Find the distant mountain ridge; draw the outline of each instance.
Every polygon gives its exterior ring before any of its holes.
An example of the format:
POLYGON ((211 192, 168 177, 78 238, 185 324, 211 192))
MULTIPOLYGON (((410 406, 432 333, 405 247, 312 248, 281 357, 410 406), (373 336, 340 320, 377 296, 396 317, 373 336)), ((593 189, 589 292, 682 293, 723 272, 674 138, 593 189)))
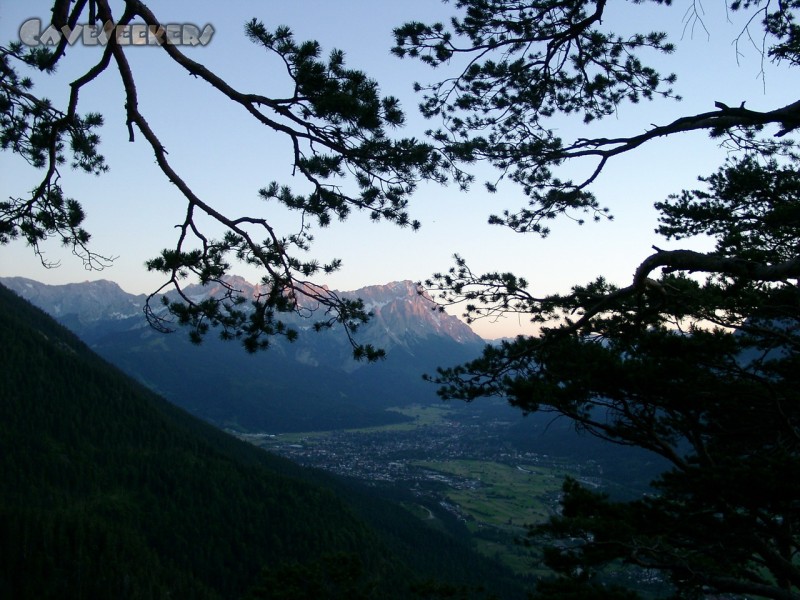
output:
MULTIPOLYGON (((332 290, 342 298, 355 299, 360 298, 364 303, 365 309, 372 314, 372 319, 364 328, 363 342, 370 343, 386 348, 399 344, 407 346, 412 339, 436 336, 448 337, 461 344, 483 343, 482 338, 472 331, 470 327, 455 317, 439 310, 431 297, 424 291, 420 292, 417 284, 409 280, 391 282, 384 285, 367 286, 351 291, 332 290)), ((265 292, 261 286, 253 284, 238 276, 227 278, 227 283, 246 297, 254 297, 265 292)), ((224 293, 220 285, 203 286, 190 284, 185 290, 188 296, 195 300, 224 293)), ((314 321, 313 316, 307 320, 291 315, 281 317, 302 329, 309 329, 314 321)))
MULTIPOLYGON (((360 297, 374 317, 358 330, 357 341, 386 349, 387 359, 375 365, 354 361, 350 345, 340 329, 312 333, 313 319, 304 320, 290 313, 285 319, 302 332, 294 344, 279 338, 267 351, 248 356, 237 342, 221 342, 212 334, 198 347, 189 343, 187 333, 181 330, 167 336, 147 326, 142 310, 146 296, 127 294, 117 284, 106 281, 50 286, 25 278, 0 278, 0 282, 59 320, 77 334, 100 355, 179 406, 218 426, 238 429, 280 432, 361 427, 402 421, 405 417, 385 409, 406 404, 439 402, 433 385, 423 382, 421 376, 441 366, 451 366, 477 357, 486 343, 459 319, 438 310, 428 295, 420 292, 411 280, 338 293, 344 297, 360 297)), ((186 292, 198 299, 222 292, 213 286, 188 286, 186 292)), ((238 277, 228 281, 245 295, 258 294, 259 288, 238 277)))
POLYGON ((146 299, 145 294, 135 295, 125 292, 117 283, 107 280, 89 281, 59 285, 47 285, 31 279, 20 277, 0 278, 0 283, 57 319, 77 315, 85 323, 102 320, 124 319, 142 315, 142 308, 146 299))
MULTIPOLYGON (((368 312, 374 313, 372 322, 365 327, 367 342, 391 346, 407 343, 409 337, 423 338, 433 335, 448 337, 459 343, 480 345, 484 341, 458 318, 438 310, 434 301, 426 292, 420 293, 416 284, 408 280, 364 287, 351 291, 335 291, 343 298, 362 299, 368 312)), ((2 284, 58 319, 76 319, 85 326, 97 321, 109 321, 141 317, 144 325, 143 310, 146 294, 128 294, 114 281, 102 280, 56 285, 45 284, 23 277, 0 278, 2 284)), ((186 286, 185 293, 194 300, 223 294, 222 287, 217 284, 195 285, 186 286)), ((228 277, 227 283, 246 297, 254 297, 264 292, 260 285, 250 283, 240 276, 228 277)), ((290 315, 285 316, 295 325, 308 330, 313 324, 313 318, 306 320, 290 315)))

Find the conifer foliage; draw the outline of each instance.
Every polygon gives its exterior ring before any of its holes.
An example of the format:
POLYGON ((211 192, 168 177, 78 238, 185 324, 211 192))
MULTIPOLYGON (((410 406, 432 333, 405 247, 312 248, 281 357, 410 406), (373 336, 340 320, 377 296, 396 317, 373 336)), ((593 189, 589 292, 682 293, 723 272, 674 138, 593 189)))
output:
POLYGON ((411 138, 396 138, 387 133, 403 124, 405 118, 396 98, 381 96, 377 83, 363 72, 346 67, 343 52, 335 49, 326 57, 317 41, 298 42, 286 26, 271 30, 256 18, 245 25, 245 35, 254 43, 254 52, 267 52, 284 64, 287 82, 255 82, 268 90, 288 87, 293 92, 286 97, 272 97, 256 89, 236 89, 222 77, 191 58, 177 45, 162 43, 163 58, 180 66, 187 76, 200 79, 251 116, 254 126, 285 137, 291 144, 294 173, 303 179, 301 193, 280 182, 268 182, 258 193, 266 203, 278 202, 302 215, 300 231, 284 233, 262 215, 231 214, 230 207, 214 205, 201 191, 190 186, 174 167, 158 133, 139 106, 136 75, 127 56, 131 46, 119 43, 114 28, 142 22, 151 33, 166 31, 156 15, 141 1, 79 0, 53 0, 51 26, 60 32, 86 23, 107 29, 107 41, 95 64, 72 83, 67 107, 59 108, 36 92, 34 80, 72 58, 65 34, 57 46, 26 47, 18 40, 0 48, 0 147, 14 152, 42 171, 42 177, 29 194, 0 201, 0 243, 23 237, 44 260, 39 244, 52 236, 72 248, 88 268, 102 268, 112 261, 92 251, 80 201, 69 197, 60 182, 65 163, 97 175, 109 168, 102 156, 97 129, 103 123, 101 114, 80 114, 80 95, 91 93, 89 84, 105 72, 117 71, 124 94, 130 142, 138 140, 150 147, 160 171, 177 188, 180 201, 186 204, 185 219, 178 225, 175 243, 147 263, 148 269, 165 274, 166 283, 153 294, 173 288, 179 297, 166 303, 172 317, 164 318, 157 307, 149 307, 148 317, 155 328, 171 330, 173 320, 190 327, 193 341, 198 341, 213 327, 219 327, 223 338, 239 338, 249 352, 266 347, 276 334, 293 340, 298 333, 280 320, 280 313, 307 312, 309 307, 318 307, 317 329, 341 325, 352 343, 355 357, 373 360, 383 355, 379 349, 357 343, 351 334, 369 317, 360 302, 343 299, 313 281, 313 276, 338 270, 341 261, 300 258, 312 244, 311 220, 322 227, 347 217, 353 210, 366 211, 374 221, 385 220, 403 227, 419 227, 407 211, 408 200, 420 180, 444 181, 445 175, 434 147, 411 138), (236 260, 259 267, 267 293, 251 302, 224 278, 236 260), (216 283, 227 289, 224 295, 198 303, 183 292, 186 282, 216 283), (226 232, 216 239, 208 233, 208 219, 226 232))
MULTIPOLYGON (((615 502, 572 481, 565 483, 563 513, 531 533, 554 544, 546 559, 565 579, 540 587, 540 597, 628 597, 625 592, 600 585, 603 568, 622 562, 657 571, 670 579, 679 597, 732 594, 780 599, 800 598, 800 380, 800 254, 800 163, 790 136, 800 125, 800 100, 762 112, 718 100, 708 112, 687 115, 631 135, 563 138, 553 120, 571 114, 588 124, 623 112, 627 103, 671 100, 677 77, 647 65, 648 56, 671 53, 674 48, 663 31, 618 34, 606 1, 458 0, 459 16, 447 24, 408 23, 396 29, 396 55, 417 58, 448 75, 431 84, 419 85, 424 113, 441 124, 430 133, 445 152, 471 160, 486 160, 523 188, 529 204, 491 217, 493 223, 546 236, 555 216, 602 220, 610 214, 592 193, 592 183, 611 160, 667 136, 702 130, 729 150, 727 161, 714 173, 701 177, 698 189, 683 191, 657 203, 660 234, 672 242, 705 235, 715 242, 711 251, 657 249, 642 260, 628 285, 618 286, 603 278, 575 286, 566 294, 535 294, 524 279, 507 272, 475 274, 461 256, 448 272, 436 274, 428 282, 445 305, 463 303, 468 320, 520 313, 541 326, 542 334, 487 347, 481 358, 436 375, 442 397, 468 400, 499 394, 524 411, 548 411, 571 418, 578 428, 612 442, 643 447, 667 459, 672 467, 655 481, 653 494, 636 502, 615 502), (564 163, 595 161, 583 180, 559 178, 564 163)), ((800 59, 798 3, 754 1, 728 3, 728 11, 747 14, 739 39, 758 39, 765 61, 781 63, 790 74, 800 59)), ((703 19, 696 4, 686 12, 690 19, 703 19)))

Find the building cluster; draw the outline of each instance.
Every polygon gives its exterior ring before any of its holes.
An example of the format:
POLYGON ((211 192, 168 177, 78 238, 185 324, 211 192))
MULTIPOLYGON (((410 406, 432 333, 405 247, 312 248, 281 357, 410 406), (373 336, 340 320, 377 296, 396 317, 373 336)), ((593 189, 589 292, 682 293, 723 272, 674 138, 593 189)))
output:
POLYGON ((422 425, 410 428, 387 428, 371 430, 347 430, 310 434, 299 438, 295 435, 272 435, 268 434, 240 435, 243 439, 305 466, 317 468, 368 482, 403 482, 411 487, 416 482, 439 483, 454 489, 463 489, 481 485, 477 480, 459 477, 419 465, 422 460, 428 463, 439 461, 466 460, 489 461, 525 469, 525 465, 566 469, 576 474, 595 475, 596 465, 565 464, 563 459, 527 452, 519 452, 503 441, 502 430, 508 424, 502 421, 470 422, 443 420, 438 423, 422 425))

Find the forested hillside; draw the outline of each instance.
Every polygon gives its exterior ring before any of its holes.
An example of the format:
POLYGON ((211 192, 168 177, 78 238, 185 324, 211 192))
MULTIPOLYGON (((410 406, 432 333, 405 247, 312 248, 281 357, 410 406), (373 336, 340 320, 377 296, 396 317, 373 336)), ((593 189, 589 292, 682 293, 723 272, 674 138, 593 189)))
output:
POLYGON ((0 597, 12 598, 183 598, 286 597, 309 594, 326 597, 420 597, 413 582, 439 576, 474 588, 481 580, 491 587, 494 567, 390 505, 377 505, 362 494, 353 506, 335 492, 321 474, 303 471, 294 465, 239 442, 175 408, 94 356, 79 340, 38 310, 0 287, 0 357, 4 381, 0 393, 0 551, 0 597), (392 537, 389 531, 404 531, 404 537, 392 537))
MULTIPOLYGON (((143 313, 144 297, 128 294, 110 280, 50 286, 25 278, 0 278, 0 283, 47 312, 88 344, 92 350, 172 403, 217 426, 243 431, 280 433, 290 431, 329 430, 383 425, 404 420, 399 414, 386 408, 421 402, 439 403, 435 388, 420 377, 442 365, 450 365, 476 357, 485 343, 464 324, 454 317, 435 311, 433 301, 417 293, 416 285, 407 281, 337 293, 362 296, 375 317, 358 331, 361 341, 386 350, 388 359, 367 365, 352 359, 352 348, 345 337, 329 330, 301 336, 293 343, 277 339, 266 353, 245 354, 239 344, 224 343, 216 335, 208 336, 202 345, 191 344, 184 330, 168 336, 149 327, 143 313)), ((263 291, 240 278, 227 280, 254 298, 263 291)), ((191 287, 193 297, 212 296, 220 293, 216 287, 191 287)), ((295 316, 288 321, 299 330, 312 328, 314 320, 295 316)))

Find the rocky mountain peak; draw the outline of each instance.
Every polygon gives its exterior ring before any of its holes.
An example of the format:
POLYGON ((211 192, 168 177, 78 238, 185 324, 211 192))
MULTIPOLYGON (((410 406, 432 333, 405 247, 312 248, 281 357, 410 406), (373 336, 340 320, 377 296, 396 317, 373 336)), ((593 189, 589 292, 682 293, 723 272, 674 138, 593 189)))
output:
MULTIPOLYGON (((411 301, 416 297, 420 296, 417 285, 413 282, 409 280, 390 282, 383 285, 366 286, 353 291, 339 292, 342 295, 349 298, 361 298, 364 302, 365 306, 370 310, 376 307, 382 306, 397 300, 406 300, 411 301)), ((430 298, 425 291, 424 296, 430 302, 430 298)))
POLYGON ((390 282, 384 285, 370 286, 342 294, 348 297, 358 297, 364 301, 365 308, 373 314, 374 329, 389 337, 396 343, 402 344, 412 338, 416 339, 437 336, 449 337, 460 343, 482 343, 482 339, 459 319, 440 310, 429 294, 411 280, 390 282))

